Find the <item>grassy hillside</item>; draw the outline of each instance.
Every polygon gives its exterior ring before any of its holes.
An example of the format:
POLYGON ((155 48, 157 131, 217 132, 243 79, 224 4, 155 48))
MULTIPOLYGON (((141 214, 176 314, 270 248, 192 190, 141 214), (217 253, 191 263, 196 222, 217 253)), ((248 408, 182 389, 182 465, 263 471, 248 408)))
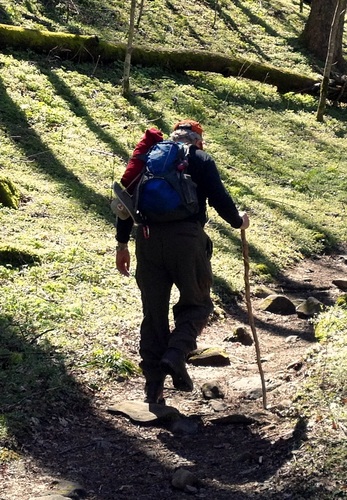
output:
MULTIPOLYGON (((18 210, 0 207, 2 234, 0 248, 0 325, 4 341, 0 355, 2 385, 10 373, 15 377, 19 367, 30 369, 25 388, 26 395, 36 394, 38 380, 45 379, 45 388, 54 387, 56 374, 46 378, 39 363, 34 367, 26 349, 35 346, 56 356, 60 355, 80 380, 93 374, 93 388, 103 388, 110 367, 125 372, 134 368, 121 358, 121 335, 133 336, 135 353, 141 305, 133 274, 128 280, 116 273, 114 261, 114 219, 109 208, 112 181, 119 178, 138 138, 147 127, 157 125, 167 136, 177 119, 188 117, 200 120, 205 129, 206 150, 215 157, 225 184, 238 206, 249 211, 252 225, 248 233, 253 283, 274 280, 279 272, 299 259, 336 248, 347 239, 346 216, 347 190, 347 155, 345 107, 328 107, 325 123, 318 123, 315 118, 317 103, 313 97, 292 94, 280 95, 269 85, 212 74, 167 74, 163 70, 134 68, 131 79, 134 96, 128 101, 121 96, 122 65, 97 66, 46 58, 26 52, 20 53, 3 52, 0 57, 0 176, 10 178, 20 190, 21 202, 18 210)), ((187 1, 176 7, 170 2, 155 0, 146 3, 136 42, 141 43, 178 45, 245 55, 308 73, 315 68, 300 49, 297 40, 307 13, 300 14, 298 2, 221 1, 215 13, 214 2, 187 1)), ((0 21, 28 27, 99 35, 109 40, 126 40, 127 14, 123 1, 75 1, 76 10, 68 10, 67 3, 28 1, 20 3, 0 0, 0 21)), ((220 219, 211 208, 207 230, 215 244, 213 263, 215 278, 213 293, 215 304, 225 308, 244 285, 239 234, 220 219)), ((21 395, 8 391, 4 403, 10 409, 21 395)), ((6 434, 6 419, 0 422, 0 436, 6 434)))
MULTIPOLYGON (((210 50, 232 55, 239 55, 305 73, 316 72, 308 55, 301 49, 298 39, 310 9, 305 5, 301 14, 298 1, 286 0, 264 1, 253 0, 235 1, 230 0, 214 1, 202 1, 188 0, 184 2, 167 2, 163 0, 145 1, 134 43, 149 45, 210 50)), ((0 0, 0 22, 32 28, 83 34, 88 35, 95 34, 111 42, 126 42, 130 7, 130 1, 116 0, 103 0, 45 1, 33 0, 22 2, 0 0)), ((138 8, 136 18, 138 22, 140 13, 138 8)))

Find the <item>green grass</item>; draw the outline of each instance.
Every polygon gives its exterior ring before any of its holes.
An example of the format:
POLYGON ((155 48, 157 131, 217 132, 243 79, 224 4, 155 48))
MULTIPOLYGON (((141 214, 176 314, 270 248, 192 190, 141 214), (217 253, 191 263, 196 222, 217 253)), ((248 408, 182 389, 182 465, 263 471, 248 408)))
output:
MULTIPOLYGON (((295 69, 300 72, 312 71, 308 54, 301 48, 297 37, 302 31, 309 10, 306 5, 302 14, 299 10, 299 3, 286 0, 267 1, 247 0, 236 2, 229 0, 218 1, 217 6, 215 1, 197 2, 193 0, 187 0, 183 3, 160 0, 153 0, 144 3, 144 8, 139 27, 135 35, 135 43, 153 46, 166 46, 207 50, 237 55, 295 69)), ((126 42, 127 38, 130 4, 121 0, 74 0, 75 9, 67 7, 71 2, 43 2, 36 0, 21 2, 0 0, 0 22, 32 28, 91 35, 95 34, 111 42, 126 42)), ((139 12, 135 14, 137 21, 139 12)))
MULTIPOLYGON (((0 321, 3 355, 0 388, 7 396, 0 410, 0 435, 19 435, 16 427, 31 428, 27 415, 36 410, 21 392, 26 370, 33 370, 33 359, 39 360, 35 369, 26 380, 25 394, 41 396, 43 387, 58 402, 60 391, 74 395, 75 379, 98 389, 106 383, 111 372, 132 376, 137 358, 124 361, 118 340, 123 337, 136 339, 141 318, 141 303, 134 277, 134 243, 130 244, 133 265, 130 280, 120 276, 115 269, 114 219, 109 208, 112 181, 120 178, 127 160, 139 137, 148 126, 156 125, 168 135, 177 119, 191 117, 201 121, 205 129, 206 149, 217 161, 224 183, 239 207, 250 212, 251 226, 247 234, 249 242, 252 284, 276 280, 277 273, 302 258, 329 251, 346 242, 347 158, 345 107, 328 106, 325 122, 317 123, 315 116, 317 101, 313 97, 297 94, 279 95, 272 86, 236 78, 193 72, 170 74, 159 68, 134 68, 131 74, 132 96, 128 101, 121 96, 122 64, 99 66, 50 59, 25 51, 18 53, 7 51, 0 54, 0 176, 10 178, 20 191, 21 202, 18 210, 0 207, 2 238, 0 246, 0 321), (149 89, 154 92, 143 95, 136 93, 149 89)), ((214 29, 214 2, 188 1, 176 8, 172 3, 155 0, 147 3, 136 42, 174 46, 178 38, 183 46, 245 55, 309 74, 313 71, 310 58, 300 48, 297 39, 308 11, 301 15, 296 2, 220 1, 214 29)), ((80 11, 67 13, 63 2, 53 11, 51 2, 26 1, 21 3, 0 0, 1 21, 29 27, 99 35, 108 40, 126 41, 127 15, 123 2, 74 2, 80 11)), ((243 288, 243 266, 239 234, 210 209, 206 229, 214 242, 213 266, 215 277, 213 300, 224 309, 243 288)))
POLYGON ((347 430, 347 394, 346 371, 347 347, 347 308, 335 306, 322 313, 315 323, 316 336, 320 341, 319 349, 315 348, 308 356, 307 361, 310 367, 310 376, 297 396, 296 407, 301 416, 305 417, 309 427, 313 430, 313 437, 305 443, 296 463, 297 471, 300 475, 300 470, 307 469, 307 456, 309 456, 314 467, 314 474, 316 483, 321 477, 334 478, 335 484, 342 487, 330 498, 345 498, 345 470, 343 464, 346 464, 347 454, 346 436, 347 430))

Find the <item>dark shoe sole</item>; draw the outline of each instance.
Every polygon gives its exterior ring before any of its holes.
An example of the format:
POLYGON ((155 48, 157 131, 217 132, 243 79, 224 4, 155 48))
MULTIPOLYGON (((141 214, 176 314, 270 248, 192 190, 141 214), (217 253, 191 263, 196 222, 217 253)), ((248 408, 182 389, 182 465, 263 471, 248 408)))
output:
POLYGON ((192 381, 188 373, 185 368, 180 370, 178 370, 176 366, 168 359, 164 356, 161 361, 160 365, 163 372, 171 376, 173 381, 173 385, 177 390, 185 392, 189 392, 193 391, 194 386, 192 381))

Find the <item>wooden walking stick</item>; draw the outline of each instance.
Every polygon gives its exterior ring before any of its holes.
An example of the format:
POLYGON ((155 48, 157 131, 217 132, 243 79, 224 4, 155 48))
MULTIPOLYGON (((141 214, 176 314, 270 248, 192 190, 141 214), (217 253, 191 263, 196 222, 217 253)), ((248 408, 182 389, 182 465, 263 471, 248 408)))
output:
POLYGON ((257 363, 260 375, 261 381, 263 400, 263 406, 266 410, 267 406, 266 387, 264 374, 261 362, 260 350, 259 341, 256 330, 255 325, 251 302, 250 293, 249 270, 249 260, 248 243, 246 237, 246 233, 244 229, 241 229, 241 233, 242 249, 244 264, 244 272, 245 292, 249 323, 251 328, 252 333, 255 345, 257 363))

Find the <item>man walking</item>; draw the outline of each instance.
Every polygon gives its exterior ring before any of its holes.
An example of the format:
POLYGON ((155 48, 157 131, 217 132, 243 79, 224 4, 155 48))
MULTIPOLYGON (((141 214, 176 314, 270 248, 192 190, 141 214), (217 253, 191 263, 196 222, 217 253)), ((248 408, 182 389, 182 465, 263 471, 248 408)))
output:
MULTIPOLYGON (((140 346, 141 366, 145 379, 145 402, 150 403, 164 403, 163 389, 166 375, 170 375, 175 389, 183 391, 193 391, 193 383, 186 369, 186 356, 196 348, 196 339, 206 325, 213 308, 210 293, 212 282, 212 273, 210 261, 212 254, 212 242, 204 230, 204 226, 207 221, 206 204, 214 207, 220 216, 234 228, 248 229, 249 223, 248 214, 239 212, 230 196, 223 185, 215 163, 211 156, 203 151, 203 130, 200 124, 193 120, 184 120, 176 124, 170 139, 188 145, 189 149, 187 172, 197 187, 198 212, 183 220, 166 222, 156 222, 146 221, 146 225, 139 224, 136 233, 136 278, 141 294, 143 310, 143 318, 140 330, 140 346), (174 327, 170 332, 169 319, 169 306, 171 291, 174 284, 179 292, 179 300, 173 307, 174 327)), ((117 243, 116 263, 119 273, 129 276, 130 258, 128 243, 133 223, 131 217, 125 220, 118 218, 116 239, 117 243)))

